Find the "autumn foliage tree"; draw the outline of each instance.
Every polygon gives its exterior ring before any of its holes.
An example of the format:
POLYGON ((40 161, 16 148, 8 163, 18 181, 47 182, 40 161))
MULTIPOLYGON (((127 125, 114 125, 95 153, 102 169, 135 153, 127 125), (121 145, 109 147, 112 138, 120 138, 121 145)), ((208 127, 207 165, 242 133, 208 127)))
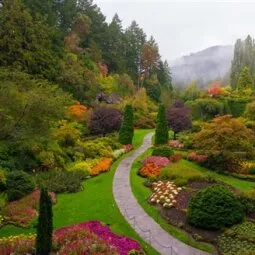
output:
POLYGON ((214 118, 210 123, 205 123, 200 132, 195 135, 193 139, 195 148, 200 149, 205 151, 228 152, 234 153, 235 152, 247 152, 251 151, 254 147, 254 136, 251 130, 247 128, 241 120, 233 118, 231 115, 224 115, 226 116, 221 116, 214 118))
POLYGON ((185 106, 183 102, 179 100, 177 100, 173 105, 173 106, 168 109, 167 117, 168 121, 168 127, 174 131, 174 139, 176 139, 176 135, 177 133, 191 129, 192 125, 191 116, 191 110, 189 107, 185 106))
POLYGON ((97 107, 93 112, 91 116, 89 127, 91 134, 98 135, 105 135, 112 132, 117 131, 120 129, 121 123, 121 113, 116 109, 115 109, 108 107, 104 107, 100 106, 102 107, 97 107))
POLYGON ((69 107, 67 113, 70 117, 71 115, 72 120, 79 122, 82 122, 86 120, 87 119, 90 112, 89 108, 88 108, 84 105, 83 105, 78 102, 77 103, 69 107))
POLYGON ((221 86, 222 85, 218 82, 213 82, 210 86, 207 91, 210 96, 212 97, 216 97, 220 96, 222 91, 221 86))

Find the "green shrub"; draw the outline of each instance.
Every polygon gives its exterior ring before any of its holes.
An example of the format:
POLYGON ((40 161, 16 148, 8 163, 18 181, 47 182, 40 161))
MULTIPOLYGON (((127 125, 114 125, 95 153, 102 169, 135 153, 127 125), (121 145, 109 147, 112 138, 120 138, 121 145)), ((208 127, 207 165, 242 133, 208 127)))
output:
POLYGON ((132 142, 134 134, 133 122, 134 122, 133 110, 131 105, 126 105, 124 114, 124 118, 120 129, 119 136, 119 140, 121 144, 125 145, 132 144, 132 142))
POLYGON ((12 172, 9 172, 7 175, 6 186, 6 190, 8 201, 18 200, 19 199, 32 192, 35 188, 35 184, 34 180, 32 176, 22 171, 16 171, 12 172))
POLYGON ((154 119, 150 118, 146 116, 138 116, 134 123, 134 125, 136 128, 147 129, 152 129, 156 127, 154 119))
POLYGON ((166 146, 161 146, 159 147, 155 147, 153 150, 152 155, 155 156, 167 157, 167 158, 174 154, 173 150, 170 147, 166 146))
POLYGON ((168 125, 167 120, 165 107, 164 105, 160 105, 157 117, 157 121, 155 133, 155 145, 166 144, 168 143, 169 136, 168 129, 168 125))
POLYGON ((0 168, 0 191, 3 191, 5 189, 6 181, 6 174, 4 170, 0 168))
POLYGON ((185 149, 193 149, 193 140, 192 138, 193 134, 189 133, 184 133, 180 134, 178 139, 180 142, 181 143, 184 145, 185 149))
POLYGON ((103 142, 99 141, 99 139, 95 139, 97 140, 93 140, 82 143, 81 145, 83 148, 84 159, 89 158, 106 157, 111 157, 112 155, 112 148, 108 145, 107 145, 103 142))
POLYGON ((52 171, 48 172, 45 172, 37 174, 36 179, 37 183, 39 187, 46 187, 49 191, 57 193, 71 193, 80 191, 82 188, 82 182, 86 176, 85 174, 84 176, 84 172, 76 171, 78 172, 58 171, 52 171))
POLYGON ((248 213, 254 213, 255 211, 255 191, 251 191, 253 192, 242 193, 244 194, 239 195, 238 199, 242 205, 244 209, 245 212, 248 213))
POLYGON ((89 165, 86 161, 78 161, 80 162, 75 162, 68 167, 67 170, 73 172, 83 172, 84 174, 84 176, 88 176, 91 170, 90 166, 89 165))
POLYGON ((244 211, 242 206, 240 202, 234 196, 229 190, 222 186, 218 185, 214 185, 200 191, 191 201, 189 205, 187 216, 190 223, 198 227, 206 229, 218 229, 229 226, 239 223, 243 220, 244 215, 244 211))

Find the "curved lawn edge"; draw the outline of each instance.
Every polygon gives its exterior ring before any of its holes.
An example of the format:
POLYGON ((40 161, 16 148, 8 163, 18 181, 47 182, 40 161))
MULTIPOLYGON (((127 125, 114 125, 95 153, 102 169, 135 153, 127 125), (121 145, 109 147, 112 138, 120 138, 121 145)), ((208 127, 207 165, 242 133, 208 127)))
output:
POLYGON ((131 187, 133 194, 137 200, 140 205, 148 215, 154 219, 160 226, 172 236, 186 244, 198 249, 211 253, 214 251, 212 245, 206 243, 200 242, 195 241, 194 239, 190 237, 188 233, 178 228, 167 223, 159 214, 159 210, 155 207, 148 204, 147 199, 151 194, 151 190, 143 185, 146 179, 136 174, 141 165, 140 160, 152 152, 152 148, 149 148, 143 153, 135 159, 132 165, 130 173, 130 179, 131 187))
MULTIPOLYGON (((120 162, 134 152, 132 151, 124 155, 114 162, 109 172, 100 175, 87 180, 88 181, 83 182, 84 189, 80 192, 67 194, 58 194, 57 204, 53 206, 54 218, 54 229, 55 229, 92 220, 98 220, 105 224, 109 225, 110 229, 117 234, 126 236, 138 241, 143 249, 149 254, 155 255, 158 254, 155 250, 140 238, 124 218, 121 214, 114 200, 112 192, 112 185, 114 174, 120 162)), ((36 232, 34 228, 21 228, 9 224, 0 229, 0 238, 12 235, 19 235, 32 233, 36 232)), ((133 141, 134 148, 139 148, 143 142, 143 138, 152 130, 135 130, 134 143, 133 141)))

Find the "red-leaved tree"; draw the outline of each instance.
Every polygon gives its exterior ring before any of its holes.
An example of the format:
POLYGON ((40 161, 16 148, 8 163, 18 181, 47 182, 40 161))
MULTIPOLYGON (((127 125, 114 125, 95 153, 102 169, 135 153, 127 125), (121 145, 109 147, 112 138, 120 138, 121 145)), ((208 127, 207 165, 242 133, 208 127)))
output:
POLYGON ((168 125, 171 130, 173 130, 174 134, 174 139, 176 139, 176 135, 177 133, 191 129, 192 125, 191 116, 191 108, 186 106, 185 106, 183 102, 179 100, 177 100, 168 110, 167 116, 168 120, 168 125))

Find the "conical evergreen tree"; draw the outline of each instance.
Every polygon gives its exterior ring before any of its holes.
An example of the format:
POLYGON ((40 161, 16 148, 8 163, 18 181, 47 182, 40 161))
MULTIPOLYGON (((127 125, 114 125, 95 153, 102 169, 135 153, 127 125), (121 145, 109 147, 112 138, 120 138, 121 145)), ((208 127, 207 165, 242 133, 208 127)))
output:
POLYGON ((167 144, 169 137, 168 132, 168 128, 166 114, 165 106, 161 104, 159 107, 159 109, 157 117, 157 121, 155 135, 155 145, 167 144))
POLYGON ((40 200, 39 213, 37 229, 36 248, 36 254, 41 255, 49 255, 52 247, 52 238, 53 224, 52 215, 53 217, 52 210, 52 203, 51 198, 48 193, 47 189, 43 188, 42 187, 40 194, 40 200))
POLYGON ((121 144, 125 145, 129 144, 132 144, 133 137, 134 133, 133 122, 133 110, 131 105, 126 105, 124 115, 124 120, 123 120, 119 134, 119 140, 121 144))
POLYGON ((249 68, 246 65, 242 70, 238 80, 237 87, 238 91, 241 91, 248 88, 252 88, 252 79, 249 68))

